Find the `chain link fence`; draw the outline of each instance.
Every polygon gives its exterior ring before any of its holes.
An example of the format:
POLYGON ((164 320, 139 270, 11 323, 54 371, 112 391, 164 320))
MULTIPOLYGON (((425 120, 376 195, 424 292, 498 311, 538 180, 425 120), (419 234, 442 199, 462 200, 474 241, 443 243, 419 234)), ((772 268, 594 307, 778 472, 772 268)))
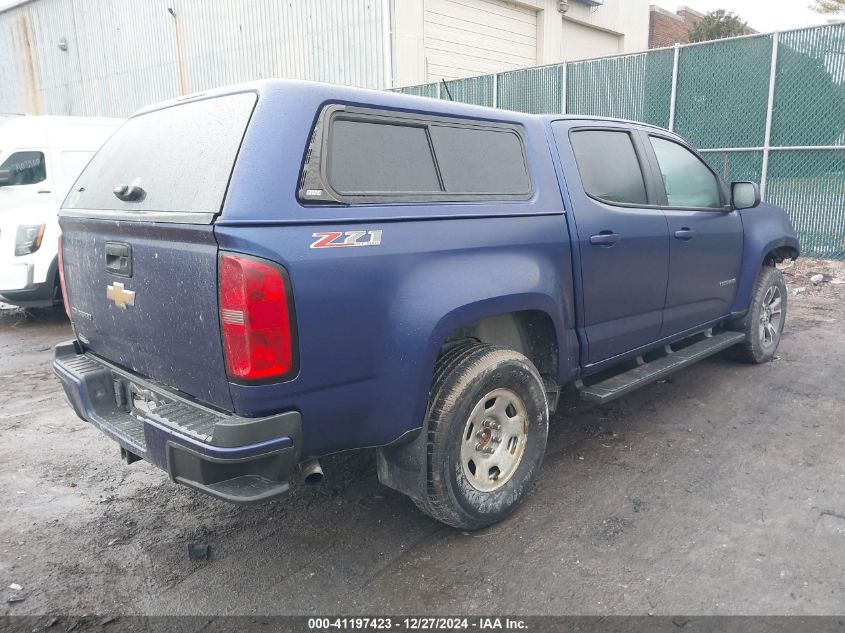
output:
POLYGON ((798 233, 804 255, 845 259, 845 23, 820 27, 695 44, 626 55, 531 68, 399 89, 403 93, 446 99, 537 114, 561 113, 622 118, 653 124, 676 131, 700 149, 707 162, 728 181, 749 179, 760 183, 765 199, 786 208, 798 233))

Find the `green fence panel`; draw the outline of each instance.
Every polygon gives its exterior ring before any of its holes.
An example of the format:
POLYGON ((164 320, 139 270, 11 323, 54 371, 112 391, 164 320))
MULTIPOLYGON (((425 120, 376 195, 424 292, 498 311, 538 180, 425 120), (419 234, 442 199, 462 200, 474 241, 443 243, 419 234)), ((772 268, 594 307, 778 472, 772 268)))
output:
POLYGON ((494 107, 494 75, 486 75, 484 76, 474 77, 449 81, 445 81, 445 86, 441 85, 440 90, 440 99, 449 99, 450 94, 453 101, 491 107, 494 107))
POLYGON ((808 29, 780 34, 779 38, 776 82, 771 145, 785 146, 830 145, 845 145, 845 23, 823 28, 808 29))
POLYGON ((702 156, 722 177, 726 183, 741 180, 748 180, 758 183, 762 181, 762 173, 763 151, 725 151, 723 152, 703 152, 702 156))
POLYGON ((675 131, 700 148, 760 147, 764 144, 767 113, 772 46, 772 39, 769 35, 683 47, 680 51, 678 73, 675 120, 675 131))
POLYGON ((562 93, 564 69, 563 65, 557 65, 504 72, 497 75, 497 106, 500 108, 536 114, 555 113, 562 113, 562 93))
POLYGON ((646 53, 568 63, 567 68, 567 113, 624 118, 665 127, 669 126, 674 51, 660 50, 646 53))
POLYGON ((436 98, 438 85, 435 83, 426 84, 406 87, 398 89, 399 92, 410 95, 427 97, 436 98))
POLYGON ((767 199, 787 210, 801 242, 803 255, 830 258, 845 258, 845 151, 841 150, 777 150, 770 153, 767 192, 767 199))
MULTIPOLYGON (((767 200, 786 208, 798 232, 804 255, 845 259, 845 23, 779 33, 778 39, 768 174, 763 174, 763 151, 769 102, 773 36, 763 35, 680 47, 676 89, 675 130, 703 151, 704 158, 727 182, 738 180, 767 181, 767 200)), ((532 113, 556 113, 563 110, 561 100, 566 93, 566 113, 624 118, 669 127, 674 50, 667 49, 609 58, 569 62, 564 73, 562 65, 531 68, 446 82, 454 100, 532 113)), ((400 89, 407 94, 438 96, 437 83, 400 89)), ((448 99, 445 85, 439 88, 440 98, 448 99)))

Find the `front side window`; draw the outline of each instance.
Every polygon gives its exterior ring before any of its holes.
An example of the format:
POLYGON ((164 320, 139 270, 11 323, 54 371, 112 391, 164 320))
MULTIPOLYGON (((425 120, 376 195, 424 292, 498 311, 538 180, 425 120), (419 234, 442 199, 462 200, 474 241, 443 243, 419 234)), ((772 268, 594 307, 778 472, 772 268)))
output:
POLYGON ((668 206, 686 208, 711 208, 718 209, 723 207, 718 182, 714 175, 696 155, 678 143, 663 138, 651 136, 650 141, 656 155, 666 193, 668 206))
POLYGON ((638 158, 630 134, 625 131, 603 130, 575 130, 570 135, 572 147, 585 192, 589 195, 605 202, 638 205, 646 205, 648 202, 644 179, 638 158))
POLYGON ((0 171, 7 170, 10 172, 12 179, 11 185, 28 185, 38 183, 46 179, 46 170, 45 157, 42 152, 34 151, 21 151, 14 153, 7 158, 0 167, 0 171))

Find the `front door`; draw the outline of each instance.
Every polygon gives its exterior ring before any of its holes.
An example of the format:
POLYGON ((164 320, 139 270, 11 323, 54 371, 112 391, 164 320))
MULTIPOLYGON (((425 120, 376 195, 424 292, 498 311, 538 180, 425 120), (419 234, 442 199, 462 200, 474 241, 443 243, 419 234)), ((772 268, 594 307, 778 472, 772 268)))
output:
POLYGON ((727 193, 715 173, 691 150, 674 140, 657 134, 646 134, 644 144, 655 167, 658 193, 669 225, 670 245, 669 278, 661 337, 670 336, 698 327, 726 315, 730 309, 736 290, 743 248, 743 228, 738 212, 730 210, 727 193))
POLYGON ((623 124, 607 123, 597 127, 585 127, 584 122, 558 121, 552 125, 569 192, 580 255, 582 307, 582 326, 587 340, 586 363, 593 364, 656 341, 660 335, 669 268, 669 238, 666 218, 656 204, 653 182, 644 173, 647 163, 638 133, 623 124))

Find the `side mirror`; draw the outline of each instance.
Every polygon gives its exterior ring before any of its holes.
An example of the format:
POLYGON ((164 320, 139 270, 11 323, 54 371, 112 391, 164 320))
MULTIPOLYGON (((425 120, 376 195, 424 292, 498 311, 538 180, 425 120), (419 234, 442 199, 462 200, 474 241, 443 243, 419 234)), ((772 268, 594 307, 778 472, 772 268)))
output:
POLYGON ((757 207, 761 202, 760 186, 756 183, 748 181, 737 181, 732 183, 731 188, 732 208, 736 210, 749 209, 757 207))
POLYGON ((0 170, 0 187, 7 186, 14 184, 14 179, 10 170, 0 170))

